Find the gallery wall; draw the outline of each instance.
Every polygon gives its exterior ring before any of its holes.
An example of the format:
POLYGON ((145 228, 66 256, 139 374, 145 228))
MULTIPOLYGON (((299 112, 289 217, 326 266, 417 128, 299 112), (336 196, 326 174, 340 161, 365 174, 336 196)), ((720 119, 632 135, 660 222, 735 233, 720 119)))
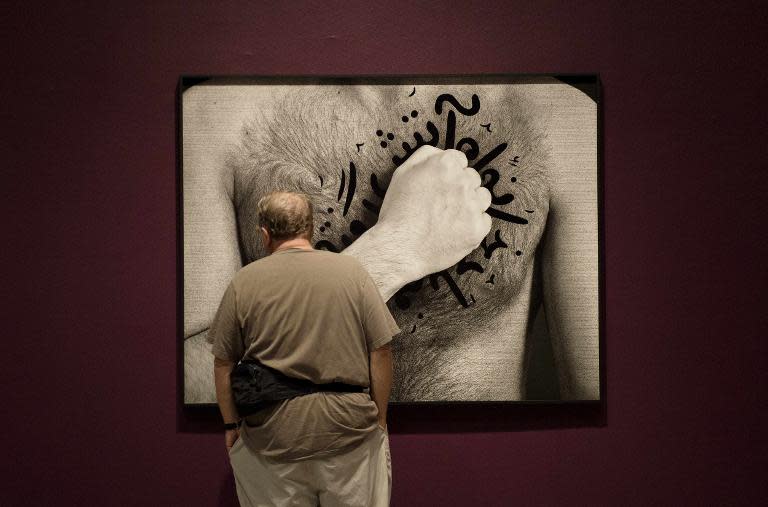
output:
POLYGON ((394 471, 393 505, 752 505, 765 498, 766 442, 765 244, 766 176, 765 7, 757 3, 647 2, 322 2, 161 2, 72 5, 66 2, 3 7, 2 153, 3 293, 6 351, 2 379, 4 405, 2 474, 4 505, 237 505, 217 413, 180 408, 177 233, 176 83, 180 74, 295 74, 600 73, 603 85, 604 269, 604 347, 606 399, 602 406, 395 407, 391 416, 391 448, 394 471))

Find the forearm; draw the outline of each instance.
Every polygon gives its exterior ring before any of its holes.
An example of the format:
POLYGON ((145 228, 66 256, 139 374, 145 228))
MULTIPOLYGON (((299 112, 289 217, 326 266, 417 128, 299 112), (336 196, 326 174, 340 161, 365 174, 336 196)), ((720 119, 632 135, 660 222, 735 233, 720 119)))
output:
POLYGON ((342 254, 349 255, 358 260, 363 266, 374 281, 384 301, 388 301, 397 291, 405 285, 422 277, 417 266, 412 265, 411 260, 404 257, 398 246, 380 226, 374 226, 357 239, 353 244, 343 250, 342 254))
POLYGON ((387 413, 387 408, 392 384, 393 370, 391 347, 388 344, 374 351, 370 355, 370 364, 371 386, 370 393, 371 397, 378 409, 378 422, 380 426, 386 427, 387 413))
POLYGON ((230 379, 230 373, 234 366, 234 363, 220 360, 216 358, 214 364, 215 387, 217 400, 224 423, 238 422, 239 418, 232 394, 230 379))

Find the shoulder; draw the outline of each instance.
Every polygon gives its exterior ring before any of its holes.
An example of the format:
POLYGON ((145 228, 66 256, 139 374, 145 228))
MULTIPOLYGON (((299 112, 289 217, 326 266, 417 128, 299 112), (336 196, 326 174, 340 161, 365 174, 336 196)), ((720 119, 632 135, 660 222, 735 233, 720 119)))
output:
POLYGON ((313 262, 313 269, 316 269, 318 273, 322 273, 325 280, 333 279, 339 284, 348 287, 353 286, 361 290, 365 288, 367 284, 372 283, 371 278, 367 271, 360 261, 351 255, 349 255, 322 250, 315 250, 311 255, 313 262))
POLYGON ((316 250, 317 253, 330 262, 343 266, 349 266, 351 269, 360 270, 364 269, 362 265, 355 257, 341 253, 337 253, 324 250, 316 250))
POLYGON ((545 134, 548 163, 544 165, 546 178, 553 200, 556 201, 564 195, 573 194, 575 189, 586 181, 593 182, 595 178, 597 147, 597 125, 598 115, 597 102, 583 91, 571 85, 552 78, 534 87, 528 87, 524 92, 531 109, 531 117, 539 130, 545 134))
POLYGON ((323 268, 336 272, 340 278, 351 279, 358 281, 362 281, 368 276, 367 272, 361 263, 354 256, 322 250, 316 250, 313 256, 314 260, 322 263, 323 268))
POLYGON ((243 266, 236 272, 231 281, 230 286, 234 288, 235 290, 256 277, 261 277, 265 273, 271 271, 271 264, 275 261, 269 257, 271 256, 266 256, 243 266))
POLYGON ((233 279, 234 283, 240 281, 272 271, 276 267, 284 263, 290 262, 293 267, 304 261, 308 264, 317 264, 329 269, 334 268, 347 271, 359 275, 367 274, 362 264, 351 255, 346 255, 329 251, 316 249, 309 252, 286 253, 281 255, 272 255, 266 256, 249 263, 238 270, 233 279))

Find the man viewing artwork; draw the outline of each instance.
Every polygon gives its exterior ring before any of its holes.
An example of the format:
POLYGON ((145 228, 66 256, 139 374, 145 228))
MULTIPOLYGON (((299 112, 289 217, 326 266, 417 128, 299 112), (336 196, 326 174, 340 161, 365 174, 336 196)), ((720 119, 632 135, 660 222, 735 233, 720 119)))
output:
POLYGON ((182 95, 182 129, 184 245, 184 402, 195 405, 215 401, 207 337, 218 305, 235 272, 269 254, 260 232, 256 210, 261 198, 275 191, 295 191, 309 196, 314 212, 312 248, 354 258, 369 274, 401 331, 391 342, 394 367, 392 401, 519 401, 531 399, 530 388, 539 380, 531 366, 533 345, 546 342, 553 358, 554 400, 599 400, 597 102, 578 88, 551 77, 506 78, 294 79, 212 79, 187 88, 182 95), (486 190, 489 201, 480 216, 471 210, 471 192, 457 184, 450 170, 412 171, 422 157, 451 156, 461 166, 460 151, 477 185, 486 190), (470 237, 481 226, 480 238, 470 237))
MULTIPOLYGON (((388 506, 391 488, 391 468, 385 418, 392 377, 392 360, 389 341, 399 330, 374 283, 361 264, 351 257, 312 248, 313 215, 311 202, 302 194, 278 192, 262 197, 255 207, 259 230, 268 255, 240 269, 228 285, 208 334, 214 356, 216 396, 225 424, 225 438, 242 506, 281 505, 335 505, 388 506), (266 375, 263 368, 275 373, 278 383, 284 376, 311 384, 314 391, 290 397, 276 395, 249 414, 239 414, 230 382, 231 371, 241 359, 256 362, 259 376, 266 375)), ((276 393, 274 383, 260 382, 256 389, 259 399, 276 393)))

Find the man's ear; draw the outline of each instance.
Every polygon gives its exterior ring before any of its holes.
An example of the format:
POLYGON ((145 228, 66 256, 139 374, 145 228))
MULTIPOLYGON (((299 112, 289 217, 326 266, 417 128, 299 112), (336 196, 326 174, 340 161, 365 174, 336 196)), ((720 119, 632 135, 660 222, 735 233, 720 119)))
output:
POLYGON ((271 236, 269 232, 266 228, 260 226, 260 230, 263 243, 265 249, 269 250, 270 243, 271 239, 271 236))

